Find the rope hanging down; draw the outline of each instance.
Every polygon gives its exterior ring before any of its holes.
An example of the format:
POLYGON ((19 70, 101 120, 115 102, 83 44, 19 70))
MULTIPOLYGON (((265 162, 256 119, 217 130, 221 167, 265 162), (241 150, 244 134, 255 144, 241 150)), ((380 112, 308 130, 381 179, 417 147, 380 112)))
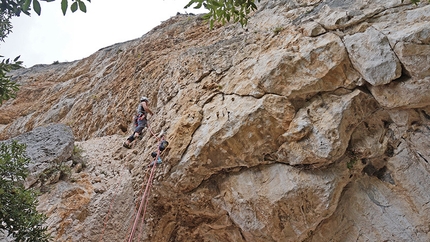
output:
MULTIPOLYGON (((149 169, 146 169, 143 181, 145 181, 142 184, 142 188, 141 188, 137 197, 140 197, 141 194, 143 194, 143 192, 145 189, 146 182, 148 178, 149 174, 149 169)), ((134 221, 131 219, 135 216, 132 214, 130 214, 130 217, 127 224, 128 224, 127 229, 127 233, 125 234, 129 235, 134 221)), ((124 242, 127 242, 128 238, 127 236, 124 240, 124 242)))
MULTIPOLYGON (((159 142, 157 150, 157 154, 152 163, 153 164, 149 178, 147 181, 145 191, 143 195, 142 196, 138 211, 137 212, 133 225, 131 232, 128 238, 128 242, 132 241, 136 232, 136 228, 138 224, 139 220, 139 217, 143 208, 143 213, 141 219, 141 232, 143 232, 144 219, 146 214, 147 207, 149 199, 150 188, 152 187, 156 166, 161 153, 160 152, 160 148, 164 139, 164 134, 162 133, 157 137, 154 133, 149 126, 149 124, 147 124, 150 131, 153 137, 155 137, 159 142)), ((140 233, 138 241, 139 240, 140 240, 141 235, 140 233)))
MULTIPOLYGON (((151 162, 152 166, 150 174, 148 179, 148 173, 149 169, 146 169, 140 194, 145 189, 141 199, 138 211, 136 214, 134 221, 129 221, 131 222, 128 227, 127 232, 128 235, 125 241, 131 242, 135 236, 137 224, 138 224, 140 215, 143 208, 143 213, 141 217, 141 226, 138 241, 141 241, 141 236, 143 232, 144 220, 146 213, 148 203, 149 199, 150 190, 152 186, 156 168, 157 162, 160 156, 163 152, 168 143, 169 142, 165 141, 164 133, 162 131, 157 137, 151 129, 147 123, 147 126, 151 133, 151 135, 157 139, 158 143, 156 155, 152 163, 151 162), (160 148, 163 143, 163 149, 160 148), (131 232, 129 231, 131 227, 131 232)), ((117 190, 119 187, 119 182, 116 186, 114 194, 110 202, 109 208, 104 220, 104 224, 100 239, 99 241, 102 242, 108 220, 114 203, 116 199, 117 194, 117 190)))

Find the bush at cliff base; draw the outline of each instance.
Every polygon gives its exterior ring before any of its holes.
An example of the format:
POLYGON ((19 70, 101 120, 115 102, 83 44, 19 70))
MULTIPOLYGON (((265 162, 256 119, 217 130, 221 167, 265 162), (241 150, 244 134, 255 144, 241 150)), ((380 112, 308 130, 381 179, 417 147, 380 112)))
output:
POLYGON ((25 154, 25 146, 14 141, 9 143, 4 142, 0 144, 0 230, 12 237, 17 241, 34 242, 42 242, 49 241, 49 237, 47 234, 47 228, 42 226, 46 218, 43 214, 38 213, 36 209, 37 203, 37 193, 31 189, 25 189, 23 183, 28 174, 27 166, 30 160, 25 154))

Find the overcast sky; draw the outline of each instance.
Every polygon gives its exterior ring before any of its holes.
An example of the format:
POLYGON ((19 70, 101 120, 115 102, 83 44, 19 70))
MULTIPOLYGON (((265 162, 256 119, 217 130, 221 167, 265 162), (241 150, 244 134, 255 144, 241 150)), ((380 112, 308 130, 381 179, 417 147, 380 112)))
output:
POLYGON ((13 31, 7 38, 4 43, 0 43, 0 55, 11 58, 21 55, 20 60, 24 61, 24 66, 30 67, 36 64, 51 64, 55 61, 64 62, 85 58, 100 49, 116 43, 127 41, 140 37, 177 13, 201 13, 206 11, 201 9, 197 10, 192 8, 184 9, 189 0, 93 0, 89 4, 86 0, 87 14, 79 11, 72 13, 69 8, 66 17, 62 15, 60 0, 52 2, 41 2, 41 17, 33 12, 31 17, 24 15, 12 19, 13 31))

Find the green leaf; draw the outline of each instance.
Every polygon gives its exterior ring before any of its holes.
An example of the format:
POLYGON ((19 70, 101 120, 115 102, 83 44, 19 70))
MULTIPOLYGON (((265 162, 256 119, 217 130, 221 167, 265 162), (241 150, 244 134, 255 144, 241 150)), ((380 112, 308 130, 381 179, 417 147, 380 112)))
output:
POLYGON ((79 8, 82 12, 86 13, 86 7, 85 3, 79 0, 78 3, 79 1, 79 8))
POLYGON ((21 56, 17 56, 14 60, 14 62, 17 62, 20 57, 21 56))
POLYGON ((193 8, 196 9, 200 9, 203 3, 201 2, 200 2, 193 8))
POLYGON ((33 8, 36 13, 40 16, 41 12, 41 8, 40 4, 38 0, 33 0, 33 8))
POLYGON ((46 218, 43 214, 39 214, 36 209, 38 203, 37 196, 35 192, 24 188, 23 183, 28 174, 26 167, 31 159, 25 156, 25 146, 17 143, 14 141, 9 144, 0 144, 0 187, 1 192, 0 201, 0 212, 1 220, 6 222, 1 224, 2 230, 13 236, 18 241, 29 241, 48 242, 50 237, 46 234, 46 230, 42 225, 46 218))
POLYGON ((62 0, 61 3, 61 8, 64 16, 65 15, 66 15, 67 10, 68 6, 68 0, 62 0))
POLYGON ((189 7, 193 4, 197 2, 194 0, 190 0, 186 6, 184 6, 184 8, 188 8, 189 7))
POLYGON ((212 15, 208 13, 204 15, 203 18, 205 20, 209 20, 210 19, 212 15))
POLYGON ((75 2, 71 5, 71 11, 74 12, 78 9, 78 4, 79 3, 75 2))
POLYGON ((210 1, 212 5, 216 6, 217 7, 221 7, 224 5, 222 4, 218 1, 210 1))
POLYGON ((25 13, 27 11, 30 5, 32 0, 26 0, 22 6, 22 9, 25 13))

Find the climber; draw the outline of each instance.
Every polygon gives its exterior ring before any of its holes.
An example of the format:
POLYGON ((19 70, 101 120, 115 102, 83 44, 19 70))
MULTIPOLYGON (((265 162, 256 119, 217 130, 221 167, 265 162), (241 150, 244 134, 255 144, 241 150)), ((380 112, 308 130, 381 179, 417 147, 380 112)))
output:
POLYGON ((139 105, 137 109, 137 114, 134 119, 135 125, 136 127, 132 135, 129 137, 127 139, 123 144, 123 147, 130 149, 132 145, 132 142, 137 138, 142 138, 142 133, 143 129, 147 127, 147 115, 148 113, 152 115, 154 114, 148 106, 149 100, 147 97, 141 97, 139 105))
POLYGON ((161 164, 162 162, 161 158, 160 157, 161 152, 165 150, 169 143, 167 142, 169 141, 164 140, 164 136, 163 139, 160 143, 158 147, 159 153, 155 151, 151 153, 151 156, 154 158, 156 158, 158 154, 158 157, 156 161, 155 161, 155 160, 148 166, 151 167, 153 166, 155 162, 157 162, 157 164, 161 164))

